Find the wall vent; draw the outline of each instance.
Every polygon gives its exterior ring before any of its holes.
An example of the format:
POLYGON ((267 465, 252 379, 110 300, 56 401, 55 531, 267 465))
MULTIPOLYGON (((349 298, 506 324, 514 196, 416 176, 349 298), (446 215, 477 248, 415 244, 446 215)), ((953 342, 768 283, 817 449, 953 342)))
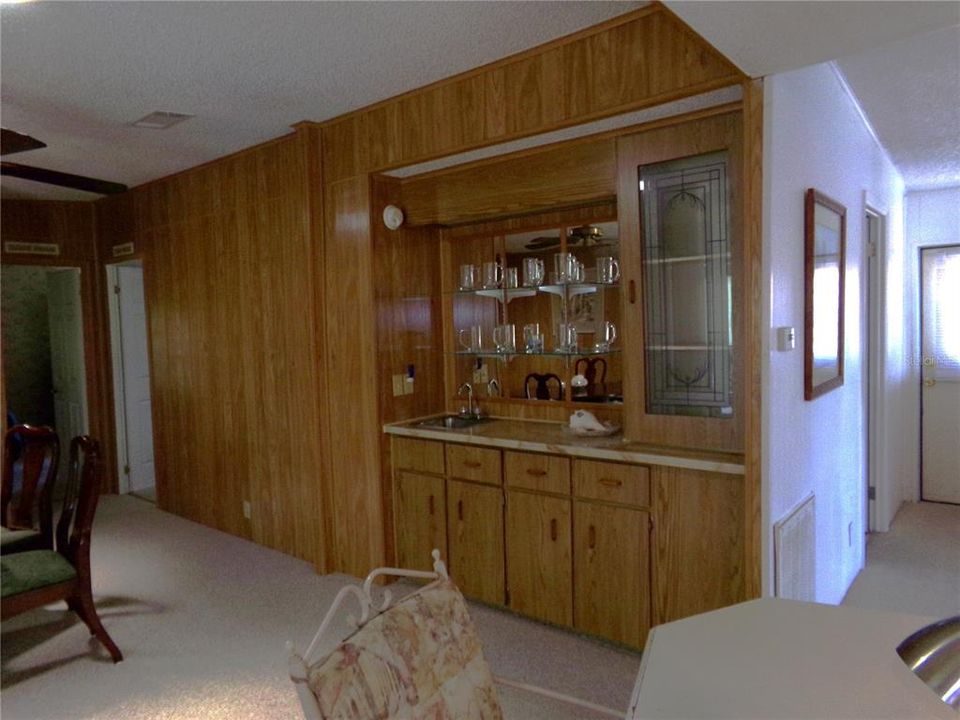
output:
POLYGON ((814 495, 812 493, 779 521, 774 525, 775 596, 783 598, 806 601, 815 601, 816 570, 815 555, 816 548, 814 495))
POLYGON ((155 111, 132 123, 134 127, 153 129, 166 129, 174 125, 193 117, 194 115, 161 111, 155 111))

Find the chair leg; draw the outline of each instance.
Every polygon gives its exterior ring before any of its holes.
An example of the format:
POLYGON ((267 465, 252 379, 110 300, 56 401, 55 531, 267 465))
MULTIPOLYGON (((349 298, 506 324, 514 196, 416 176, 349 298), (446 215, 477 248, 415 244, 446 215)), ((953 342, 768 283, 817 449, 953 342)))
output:
POLYGON ((82 583, 76 594, 71 600, 77 603, 82 611, 76 612, 88 627, 92 635, 96 637, 108 651, 114 663, 122 661, 123 657, 121 652, 102 625, 95 608, 90 587, 82 583))
POLYGON ((75 595, 70 597, 66 600, 69 610, 73 611, 84 623, 87 626, 91 636, 95 634, 85 609, 79 600, 79 596, 75 595))

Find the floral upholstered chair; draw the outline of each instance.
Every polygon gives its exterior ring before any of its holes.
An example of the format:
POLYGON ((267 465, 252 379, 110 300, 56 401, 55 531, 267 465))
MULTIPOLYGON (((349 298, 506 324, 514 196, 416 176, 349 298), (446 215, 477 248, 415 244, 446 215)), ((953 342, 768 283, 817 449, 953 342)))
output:
POLYGON ((620 718, 624 714, 544 689, 492 677, 463 596, 450 579, 437 550, 433 551, 435 573, 381 567, 369 574, 362 586, 349 584, 341 590, 307 650, 300 656, 288 642, 290 676, 296 687, 307 720, 428 720, 500 720, 503 716, 495 683, 505 684, 620 718), (356 630, 330 653, 313 662, 313 654, 344 601, 352 595, 358 602, 361 610, 356 630), (376 608, 371 594, 374 578, 384 575, 433 579, 430 583, 391 605, 391 592, 376 608))

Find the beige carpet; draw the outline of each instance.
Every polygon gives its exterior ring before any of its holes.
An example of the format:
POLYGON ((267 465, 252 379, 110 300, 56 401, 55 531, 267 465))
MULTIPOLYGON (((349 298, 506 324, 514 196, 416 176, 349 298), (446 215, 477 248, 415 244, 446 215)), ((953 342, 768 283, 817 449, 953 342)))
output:
POLYGON ((939 618, 960 614, 960 506, 924 502, 906 504, 899 510, 889 532, 872 534, 868 538, 866 567, 859 575, 841 604, 877 610, 886 610, 939 618))
MULTIPOLYGON (((85 627, 58 605, 3 621, 0 707, 4 720, 88 718, 108 719, 209 718, 268 720, 299 717, 299 706, 286 673, 285 640, 305 646, 346 576, 316 576, 309 564, 170 515, 135 497, 104 497, 94 528, 93 561, 94 593, 104 624, 123 652, 126 660, 114 667, 96 640, 89 640, 85 627)), ((482 606, 470 607, 494 672, 620 708, 626 708, 639 663, 639 655, 482 606)), ((582 713, 511 690, 501 692, 506 717, 526 720, 587 717, 582 713)))

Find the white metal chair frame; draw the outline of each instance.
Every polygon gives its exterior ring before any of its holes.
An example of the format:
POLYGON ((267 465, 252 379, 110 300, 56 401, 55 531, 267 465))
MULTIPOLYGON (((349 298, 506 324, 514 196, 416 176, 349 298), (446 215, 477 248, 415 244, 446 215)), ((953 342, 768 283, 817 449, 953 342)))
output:
MULTIPOLYGON (((307 720, 322 720, 320 709, 315 696, 307 684, 307 669, 310 661, 344 603, 350 598, 354 598, 360 606, 360 616, 348 615, 347 622, 357 631, 374 617, 390 608, 393 603, 393 593, 388 589, 384 590, 382 601, 376 601, 372 593, 374 581, 379 577, 393 577, 427 579, 436 582, 448 579, 449 575, 438 550, 434 548, 432 552, 433 572, 389 567, 377 568, 368 574, 361 585, 351 584, 345 586, 338 592, 312 640, 302 655, 297 653, 292 642, 287 642, 289 675, 296 687, 307 720)), ((493 679, 498 684, 522 690, 621 720, 625 717, 625 713, 614 709, 541 687, 494 675, 493 679)))

